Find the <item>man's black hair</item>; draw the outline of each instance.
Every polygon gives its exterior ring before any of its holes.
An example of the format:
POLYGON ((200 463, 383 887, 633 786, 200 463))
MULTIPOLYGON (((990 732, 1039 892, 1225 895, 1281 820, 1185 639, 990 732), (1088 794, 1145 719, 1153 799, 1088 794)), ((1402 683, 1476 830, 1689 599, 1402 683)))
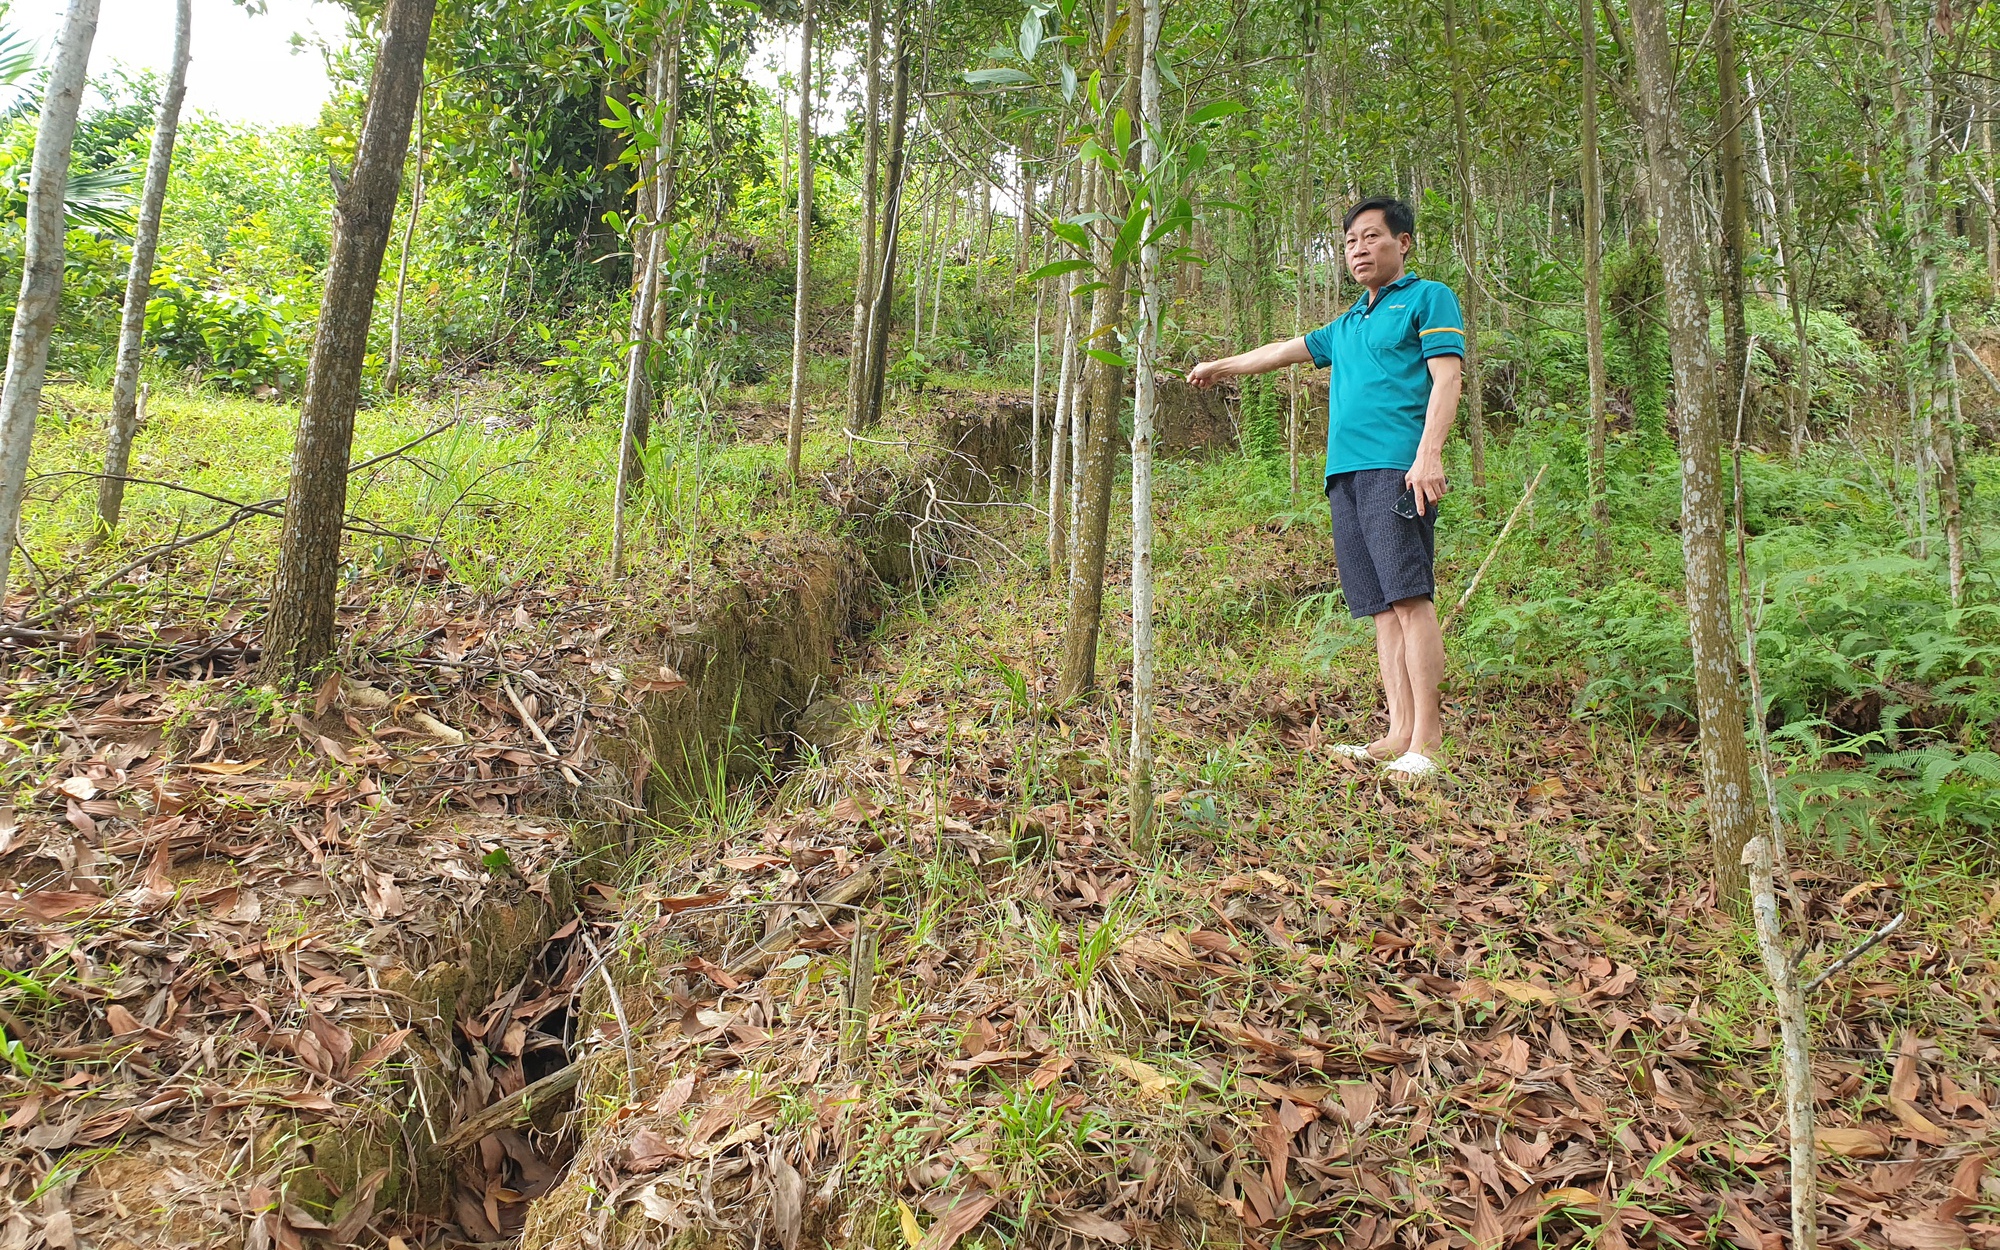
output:
POLYGON ((1389 196, 1375 196, 1363 200, 1348 210, 1343 222, 1343 231, 1350 230, 1360 215, 1372 211, 1381 211, 1392 235, 1414 234, 1415 218, 1414 211, 1410 205, 1398 198, 1389 196))

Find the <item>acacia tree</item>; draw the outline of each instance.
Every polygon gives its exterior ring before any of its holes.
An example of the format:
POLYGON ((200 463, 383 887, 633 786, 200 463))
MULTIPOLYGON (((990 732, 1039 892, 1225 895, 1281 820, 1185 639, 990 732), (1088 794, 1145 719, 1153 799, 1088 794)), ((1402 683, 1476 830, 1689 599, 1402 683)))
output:
MULTIPOLYGON (((1090 405, 1085 444, 1078 453, 1085 459, 1081 521, 1072 536, 1072 568, 1057 697, 1063 701, 1077 700, 1093 688, 1100 627, 1109 519, 1115 464, 1114 444, 1123 392, 1123 369, 1116 351, 1118 333, 1123 324, 1131 248, 1129 239, 1114 238, 1107 226, 1126 223, 1132 208, 1128 182, 1105 171, 1099 179, 1108 193, 1109 212, 1094 234, 1094 257, 1103 282, 1094 294, 1084 376, 1090 405)), ((1126 131, 1139 111, 1139 75, 1144 22, 1128 20, 1121 104, 1126 131)), ((1108 153, 1119 150, 1117 110, 1106 108, 1103 149, 1108 153)), ((1137 142, 1125 142, 1124 171, 1129 175, 1137 173, 1140 151, 1137 142)), ((1106 0, 1104 30, 1116 29, 1120 16, 1118 0, 1106 0)), ((1103 72, 1107 80, 1118 70, 1113 49, 1107 47, 1103 72)))
MULTIPOLYGON (((1152 465, 1157 363, 1160 327, 1159 241, 1149 213, 1140 254, 1140 305, 1137 330, 1136 379, 1132 446, 1132 538, 1133 690, 1129 802, 1132 844, 1141 854, 1151 854, 1154 844, 1152 791, 1154 671, 1152 465)), ((1142 20, 1139 78, 1140 161, 1147 187, 1146 206, 1151 211, 1159 202, 1161 109, 1158 60, 1163 0, 1141 0, 1142 20)))
POLYGON ((1725 536, 1726 512, 1720 457, 1722 434, 1716 398, 1707 296, 1700 270, 1700 246, 1687 155, 1675 113, 1674 62, 1662 0, 1631 0, 1632 50, 1638 85, 1633 100, 1646 151, 1656 209, 1679 434, 1686 600, 1690 632, 1706 811, 1719 896, 1733 905, 1743 898, 1747 878, 1741 856, 1757 825, 1745 741, 1744 705, 1736 678, 1739 660, 1732 625, 1725 536))
POLYGON ((805 0, 801 26, 802 46, 799 75, 799 142, 793 343, 787 451, 787 468, 790 481, 796 485, 800 474, 805 408, 807 333, 811 263, 810 256, 814 166, 813 162, 812 73, 816 27, 814 0, 805 0))
POLYGON ((1595 532, 1595 554, 1600 571, 1608 570, 1611 554, 1606 462, 1608 435, 1605 350, 1601 286, 1602 264, 1601 216, 1602 212, 1598 143, 1598 72, 1595 0, 1578 0, 1582 40, 1582 77, 1580 114, 1583 245, 1583 289, 1590 415, 1590 438, 1588 468, 1592 525, 1595 532))
POLYGON ((30 175, 22 280, 12 331, 4 385, 0 390, 0 608, 4 605, 51 338, 59 311, 64 272, 64 200, 76 124, 99 12, 98 0, 71 0, 56 43, 53 67, 43 96, 30 175))
POLYGON ((420 89, 436 0, 388 0, 380 19, 383 37, 373 70, 352 175, 336 193, 333 242, 294 451, 278 564, 263 639, 263 670, 270 679, 289 680, 307 676, 332 653, 349 458, 369 328, 420 89))
POLYGON ((111 533, 119 523, 137 416, 137 393, 145 315, 181 107, 184 99, 191 44, 191 0, 177 0, 173 57, 156 118, 126 284, 107 429, 104 469, 98 488, 97 514, 102 532, 111 533))

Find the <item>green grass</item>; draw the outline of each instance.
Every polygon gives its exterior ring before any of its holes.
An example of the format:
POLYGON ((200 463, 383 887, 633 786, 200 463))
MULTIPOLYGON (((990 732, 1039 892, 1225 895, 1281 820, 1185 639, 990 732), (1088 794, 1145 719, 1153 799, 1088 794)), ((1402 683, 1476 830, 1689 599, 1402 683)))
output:
MULTIPOLYGON (((522 584, 601 585, 608 580, 617 432, 615 421, 537 415, 513 382, 450 400, 395 399, 357 416, 352 461, 362 463, 445 428, 407 451, 351 475, 343 563, 349 588, 368 583, 370 595, 421 595, 442 570, 460 590, 484 595, 522 584)), ((34 450, 22 533, 29 560, 17 562, 14 586, 53 600, 66 599, 158 545, 224 521, 238 505, 284 499, 296 418, 296 409, 154 380, 146 426, 136 441, 131 476, 121 528, 110 543, 93 544, 96 482, 108 392, 87 386, 53 386, 34 450)), ((705 416, 656 423, 645 482, 634 490, 626 521, 630 572, 617 589, 633 603, 687 602, 687 573, 704 585, 726 575, 726 550, 740 539, 837 527, 840 515, 821 489, 788 490, 782 441, 742 441, 724 411, 727 395, 705 416)), ((232 528, 108 587, 92 609, 105 619, 219 620, 260 600, 271 575, 280 523, 275 516, 251 515, 232 528)), ((850 449, 839 433, 838 401, 820 395, 803 460, 807 481, 842 470, 850 449)), ((852 452, 859 467, 899 462, 901 448, 857 442, 852 452)))

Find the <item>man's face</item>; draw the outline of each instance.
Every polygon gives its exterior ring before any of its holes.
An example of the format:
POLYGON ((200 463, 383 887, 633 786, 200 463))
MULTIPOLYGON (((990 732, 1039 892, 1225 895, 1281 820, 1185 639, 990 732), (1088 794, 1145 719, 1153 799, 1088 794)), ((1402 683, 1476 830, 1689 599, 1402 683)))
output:
POLYGON ((1383 210, 1370 210, 1357 217, 1345 235, 1345 253, 1350 270, 1357 282, 1370 287, 1377 287, 1395 279, 1402 272, 1405 259, 1414 239, 1408 234, 1397 235, 1391 232, 1383 210))

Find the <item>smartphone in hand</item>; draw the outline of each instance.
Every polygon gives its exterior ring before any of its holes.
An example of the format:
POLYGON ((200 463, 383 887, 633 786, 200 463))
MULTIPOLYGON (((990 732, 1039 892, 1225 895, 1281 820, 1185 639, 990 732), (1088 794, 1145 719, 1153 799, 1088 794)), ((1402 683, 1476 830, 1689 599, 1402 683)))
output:
POLYGON ((1405 490, 1393 506, 1393 511, 1397 516, 1407 519, 1416 519, 1418 515, 1416 498, 1414 488, 1406 486, 1405 490))

